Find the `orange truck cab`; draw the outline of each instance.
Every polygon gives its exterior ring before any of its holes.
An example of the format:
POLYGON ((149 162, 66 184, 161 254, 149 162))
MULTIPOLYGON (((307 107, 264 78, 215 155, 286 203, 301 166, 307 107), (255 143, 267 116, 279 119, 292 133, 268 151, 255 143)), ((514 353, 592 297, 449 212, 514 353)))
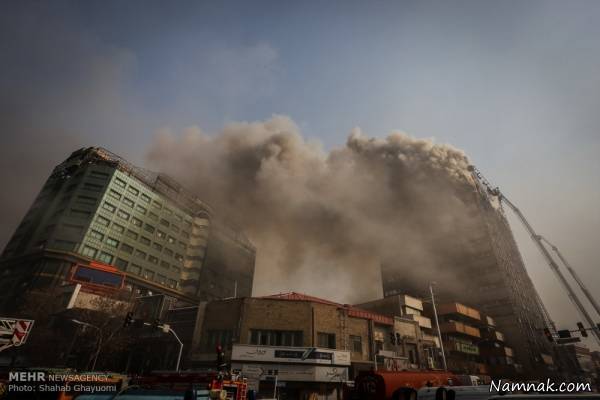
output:
POLYGON ((457 382, 456 376, 452 373, 440 371, 402 371, 398 372, 378 371, 371 371, 360 374, 355 381, 355 391, 358 398, 366 400, 416 400, 418 390, 424 387, 432 387, 451 386, 457 382))

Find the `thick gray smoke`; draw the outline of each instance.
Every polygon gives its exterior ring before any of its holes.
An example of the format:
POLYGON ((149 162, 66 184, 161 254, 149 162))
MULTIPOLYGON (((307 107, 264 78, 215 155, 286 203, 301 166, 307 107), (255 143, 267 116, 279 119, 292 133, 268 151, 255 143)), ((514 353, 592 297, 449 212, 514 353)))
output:
POLYGON ((412 275, 431 274, 450 282, 451 274, 445 274, 443 261, 453 250, 447 239, 456 235, 467 212, 455 190, 468 180, 466 155, 453 147, 394 133, 383 139, 368 138, 357 129, 350 134, 345 145, 326 154, 317 143, 305 141, 292 119, 276 116, 264 122, 228 124, 218 135, 210 136, 193 127, 179 136, 167 131, 160 133, 149 154, 150 164, 155 168, 172 175, 241 227, 258 249, 254 295, 295 290, 347 302, 356 302, 373 298, 381 293, 379 266, 383 262, 398 265, 409 280, 412 275))

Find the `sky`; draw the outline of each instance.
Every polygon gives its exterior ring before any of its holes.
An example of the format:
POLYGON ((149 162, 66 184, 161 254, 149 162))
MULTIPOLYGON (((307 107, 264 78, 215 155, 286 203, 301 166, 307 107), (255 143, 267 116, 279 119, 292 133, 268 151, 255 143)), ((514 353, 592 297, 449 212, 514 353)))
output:
MULTIPOLYGON (((358 127, 368 136, 384 137, 394 130, 463 148, 473 163, 519 207, 538 231, 558 245, 597 299, 600 295, 598 232, 600 228, 600 156, 600 73, 600 1, 331 1, 327 2, 235 1, 58 1, 48 2, 8 0, 0 4, 0 175, 5 193, 0 197, 0 248, 4 246, 52 168, 78 146, 102 145, 139 165, 149 165, 148 152, 160 131, 184 132, 190 126, 214 133, 231 121, 264 121, 277 114, 292 118, 306 138, 329 150, 343 145, 352 129, 358 127)), ((559 327, 573 328, 579 318, 554 276, 517 220, 509 216, 530 275, 559 327)))

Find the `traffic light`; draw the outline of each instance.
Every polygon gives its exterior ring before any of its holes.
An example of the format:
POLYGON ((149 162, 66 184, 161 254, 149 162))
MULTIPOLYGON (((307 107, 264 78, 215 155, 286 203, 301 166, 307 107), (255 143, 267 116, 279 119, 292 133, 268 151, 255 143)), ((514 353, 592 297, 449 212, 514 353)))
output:
POLYGON ((221 368, 225 366, 225 354, 223 350, 223 348, 219 343, 216 347, 217 363, 217 369, 220 370, 221 370, 221 368))
POLYGON ((126 327, 127 327, 132 324, 134 320, 133 317, 133 312, 128 312, 126 315, 123 326, 126 327))
POLYGON ((390 341, 392 345, 397 345, 396 337, 394 332, 390 332, 390 341))
POLYGON ((588 334, 583 324, 584 323, 578 322, 577 325, 582 337, 588 337, 588 334))
POLYGON ((548 328, 544 328, 543 330, 544 334, 549 342, 554 342, 554 340, 552 334, 548 328))

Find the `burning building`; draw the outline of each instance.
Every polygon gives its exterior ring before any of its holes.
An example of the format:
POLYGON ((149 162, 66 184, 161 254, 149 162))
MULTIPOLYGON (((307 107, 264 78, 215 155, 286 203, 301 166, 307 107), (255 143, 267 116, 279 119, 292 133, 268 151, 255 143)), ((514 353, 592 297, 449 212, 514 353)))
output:
POLYGON ((527 272, 503 209, 496 199, 488 195, 484 187, 473 181, 456 186, 454 195, 461 199, 467 217, 460 219, 453 235, 446 235, 439 239, 445 241, 443 248, 448 249, 442 253, 436 252, 439 275, 433 272, 426 274, 420 273, 418 260, 411 266, 404 264, 405 260, 388 261, 381 266, 384 295, 388 296, 408 291, 425 294, 430 284, 434 284, 441 300, 462 302, 472 305, 493 318, 499 329, 505 334, 506 342, 514 351, 514 358, 499 353, 493 362, 503 366, 504 375, 526 375, 535 376, 555 374, 552 345, 547 342, 542 329, 549 327, 550 319, 527 272))

